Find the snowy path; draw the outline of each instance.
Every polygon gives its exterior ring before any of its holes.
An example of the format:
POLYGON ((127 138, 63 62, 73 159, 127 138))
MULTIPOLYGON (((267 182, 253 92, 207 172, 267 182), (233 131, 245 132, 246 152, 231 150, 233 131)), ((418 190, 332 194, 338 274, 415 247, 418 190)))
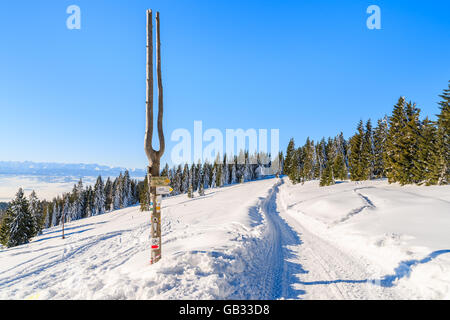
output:
POLYGON ((268 276, 273 281, 270 298, 300 299, 398 299, 399 297, 393 288, 384 288, 371 282, 372 278, 368 271, 368 265, 347 254, 337 247, 307 230, 286 208, 279 196, 279 186, 284 182, 280 181, 274 187, 264 203, 263 210, 269 223, 269 231, 272 243, 271 249, 268 253, 270 263, 272 267, 268 276))
MULTIPOLYGON (((450 209, 450 186, 424 187, 412 186, 402 187, 388 184, 384 181, 365 182, 358 184, 348 182, 325 188, 318 188, 317 182, 293 186, 286 178, 276 188, 276 209, 268 212, 267 216, 280 223, 288 224, 291 230, 299 236, 301 243, 291 247, 291 255, 295 255, 293 261, 303 268, 303 273, 299 273, 296 281, 292 283, 293 288, 306 292, 299 298, 310 299, 450 299, 450 293, 450 209)), ((289 244, 291 240, 282 238, 282 242, 289 244)))

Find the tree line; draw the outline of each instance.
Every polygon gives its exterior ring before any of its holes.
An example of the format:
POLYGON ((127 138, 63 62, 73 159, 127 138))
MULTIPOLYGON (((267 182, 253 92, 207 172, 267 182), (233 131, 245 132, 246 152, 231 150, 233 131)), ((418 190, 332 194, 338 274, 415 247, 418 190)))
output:
POLYGON ((390 183, 428 185, 439 185, 448 184, 450 180, 450 83, 440 96, 439 108, 440 112, 437 116, 437 120, 433 121, 427 117, 420 119, 420 110, 415 103, 407 102, 406 97, 400 97, 394 107, 391 115, 378 120, 374 129, 370 119, 365 123, 360 119, 355 134, 346 141, 341 133, 333 138, 323 139, 317 143, 308 138, 303 146, 296 149, 294 139, 291 139, 288 145, 284 162, 284 171, 293 183, 303 183, 309 180, 320 179, 320 186, 334 185, 337 180, 345 180, 360 181, 381 178, 387 178, 390 183))
MULTIPOLYGON (((204 195, 204 190, 210 188, 216 188, 232 184, 245 182, 258 179, 264 176, 274 174, 281 174, 284 160, 282 151, 272 160, 270 153, 262 152, 251 154, 247 151, 241 150, 237 156, 229 157, 226 154, 222 157, 219 153, 216 157, 213 163, 206 161, 202 164, 200 161, 196 164, 187 164, 175 166, 170 169, 167 163, 161 173, 162 176, 167 176, 171 181, 169 185, 173 190, 171 195, 187 194, 188 197, 193 197, 195 191, 200 195, 204 195)), ((141 211, 145 211, 149 210, 149 201, 148 182, 146 177, 143 182, 143 187, 141 190, 140 199, 141 211)))

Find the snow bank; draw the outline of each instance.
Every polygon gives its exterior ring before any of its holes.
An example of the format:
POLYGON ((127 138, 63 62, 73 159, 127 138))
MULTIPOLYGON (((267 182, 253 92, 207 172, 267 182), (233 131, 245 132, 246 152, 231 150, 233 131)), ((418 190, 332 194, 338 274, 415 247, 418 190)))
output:
POLYGON ((66 224, 66 240, 61 240, 61 227, 48 229, 29 244, 0 251, 0 299, 230 299, 241 299, 260 298, 262 293, 254 287, 259 281, 258 270, 264 262, 264 249, 268 244, 265 236, 267 226, 259 210, 260 205, 274 184, 274 180, 263 180, 206 191, 206 196, 189 199, 184 195, 164 199, 162 203, 162 240, 163 256, 161 261, 154 265, 149 265, 150 247, 150 213, 141 213, 137 207, 120 210, 66 224))
POLYGON ((371 261, 375 280, 382 286, 398 286, 406 298, 441 299, 450 299, 450 186, 430 186, 432 187, 390 185, 384 180, 361 182, 344 182, 333 186, 320 188, 317 181, 308 182, 303 185, 293 185, 286 179, 280 189, 281 202, 285 209, 303 225, 310 230, 340 246, 353 254, 371 261))

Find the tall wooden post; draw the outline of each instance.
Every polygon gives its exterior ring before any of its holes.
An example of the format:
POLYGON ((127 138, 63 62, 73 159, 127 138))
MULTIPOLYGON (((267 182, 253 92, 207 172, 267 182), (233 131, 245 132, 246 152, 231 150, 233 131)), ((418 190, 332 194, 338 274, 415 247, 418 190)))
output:
POLYGON ((62 220, 62 239, 65 239, 64 230, 65 214, 64 210, 63 209, 62 220))
POLYGON ((159 12, 156 13, 156 51, 158 90, 158 117, 157 124, 160 148, 158 152, 152 148, 153 124, 153 34, 152 11, 147 9, 147 79, 146 92, 147 96, 146 105, 146 121, 145 144, 145 150, 149 163, 147 174, 150 197, 152 203, 151 222, 151 264, 158 262, 161 258, 161 205, 157 200, 156 187, 152 185, 152 177, 160 177, 160 161, 165 149, 165 145, 162 122, 163 118, 163 92, 161 74, 160 36, 160 27, 159 12))

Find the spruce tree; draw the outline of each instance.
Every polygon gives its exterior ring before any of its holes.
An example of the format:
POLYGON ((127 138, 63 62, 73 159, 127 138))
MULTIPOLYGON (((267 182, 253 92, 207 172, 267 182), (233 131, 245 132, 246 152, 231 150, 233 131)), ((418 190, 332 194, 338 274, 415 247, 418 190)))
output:
POLYGON ((188 164, 185 164, 182 175, 181 186, 181 193, 187 193, 189 185, 189 168, 188 164))
POLYGON ((322 174, 320 181, 320 186, 329 186, 335 184, 332 167, 331 163, 327 163, 324 168, 322 174))
POLYGON ((388 132, 388 128, 387 117, 377 120, 377 126, 374 131, 373 146, 374 146, 373 151, 374 157, 373 162, 374 160, 374 171, 373 169, 374 178, 381 178, 385 177, 385 165, 384 160, 385 146, 387 139, 388 132))
POLYGON ((365 132, 364 131, 363 121, 361 119, 357 127, 357 133, 350 138, 350 152, 348 161, 349 161, 350 176, 352 181, 360 181, 365 179, 364 165, 363 156, 363 148, 365 132))
POLYGON ((55 199, 54 198, 53 205, 52 216, 51 225, 52 227, 57 225, 58 221, 59 217, 58 219, 60 213, 58 205, 58 201, 55 199))
POLYGON ((123 177, 122 172, 120 172, 119 177, 116 178, 113 185, 114 189, 113 198, 113 206, 114 210, 118 210, 118 209, 122 208, 123 203, 122 205, 123 187, 123 177))
POLYGON ((295 177, 295 154, 296 152, 295 147, 295 143, 293 138, 291 138, 288 144, 284 161, 284 172, 291 180, 292 182, 295 177))
POLYGON ((211 180, 210 188, 216 188, 217 184, 216 186, 217 178, 217 167, 218 166, 214 165, 212 173, 211 180))
POLYGON ((310 138, 308 137, 305 144, 303 148, 303 154, 304 158, 303 163, 303 181, 307 180, 311 180, 314 178, 315 156, 315 150, 314 141, 310 140, 310 138))
POLYGON ((249 156, 248 152, 245 152, 245 161, 243 171, 243 177, 245 182, 249 181, 253 178, 251 176, 251 172, 250 165, 249 156))
POLYGON ((49 228, 51 225, 52 206, 52 203, 47 203, 44 213, 45 215, 44 229, 49 228))
POLYGON ((418 145, 415 157, 413 158, 415 179, 417 184, 433 185, 438 183, 439 171, 439 158, 437 144, 437 130, 432 121, 427 118, 422 123, 420 130, 420 134, 418 138, 418 145))
POLYGON ((113 202, 113 183, 112 183, 110 178, 108 177, 104 187, 105 201, 105 210, 108 211, 111 209, 111 205, 113 202))
POLYGON ((346 180, 347 178, 347 171, 343 154, 339 152, 335 158, 332 164, 332 168, 333 174, 335 179, 342 180, 346 180))
POLYGON ((192 185, 189 185, 187 193, 188 198, 193 198, 194 196, 193 192, 193 188, 192 185))
POLYGON ((231 184, 234 184, 238 182, 237 173, 236 164, 237 163, 233 162, 231 172, 231 184))
POLYGON ((105 213, 105 205, 106 201, 105 190, 101 176, 98 176, 96 183, 94 187, 94 198, 93 211, 93 215, 99 215, 105 213))
MULTIPOLYGON (((142 212, 146 211, 150 211, 150 205, 149 207, 150 201, 150 196, 148 180, 148 176, 146 175, 143 182, 142 188, 140 189, 139 198, 140 205, 140 209, 142 212)), ((174 190, 175 192, 175 187, 174 190)))
POLYGON ((420 120, 419 119, 420 109, 416 108, 416 105, 411 102, 407 102, 405 110, 406 118, 406 125, 402 128, 400 140, 400 144, 401 148, 398 162, 400 169, 398 182, 402 185, 416 183, 418 183, 423 175, 420 171, 420 167, 417 167, 414 160, 418 158, 417 152, 418 152, 420 120))
POLYGON ((7 211, 8 219, 9 236, 6 245, 8 247, 12 247, 24 244, 29 242, 29 241, 35 234, 33 218, 29 210, 29 205, 28 201, 24 195, 22 188, 20 188, 16 195, 15 199, 12 200, 9 207, 7 211))
POLYGON ((1 244, 6 247, 7 247, 9 239, 10 231, 10 227, 11 219, 8 210, 3 214, 1 221, 0 222, 0 244, 1 244))
POLYGON ((389 128, 385 145, 384 161, 386 176, 390 184, 391 183, 401 180, 402 171, 401 154, 403 152, 402 137, 407 122, 405 108, 405 97, 400 97, 397 103, 394 107, 392 114, 389 118, 389 128))
POLYGON ((371 120, 369 119, 366 123, 366 127, 365 129, 362 148, 361 153, 361 161, 362 175, 361 180, 368 180, 373 179, 374 175, 374 162, 373 139, 373 134, 371 120))
POLYGON ((33 220, 33 227, 36 234, 34 235, 37 235, 41 233, 42 214, 39 201, 34 190, 33 189, 29 197, 29 210, 33 220))
POLYGON ((437 124, 437 143, 436 141, 437 148, 436 152, 438 157, 438 172, 437 183, 441 185, 450 183, 450 80, 449 82, 448 89, 445 89, 440 97, 442 99, 439 103, 440 108, 440 112, 437 117, 438 117, 437 124))
POLYGON ((121 206, 120 207, 125 208, 129 206, 132 202, 132 196, 131 181, 130 177, 129 172, 130 171, 126 170, 123 177, 122 184, 121 206))
POLYGON ((202 183, 199 184, 199 188, 198 190, 199 196, 203 196, 205 195, 204 184, 202 183))

